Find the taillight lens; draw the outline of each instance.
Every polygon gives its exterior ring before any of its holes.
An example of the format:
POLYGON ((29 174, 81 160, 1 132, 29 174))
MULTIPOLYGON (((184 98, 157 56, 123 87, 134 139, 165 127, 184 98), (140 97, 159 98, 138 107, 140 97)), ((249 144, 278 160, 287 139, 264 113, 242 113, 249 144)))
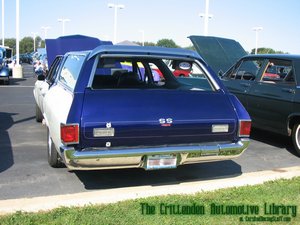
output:
POLYGON ((62 143, 67 144, 75 144, 79 143, 79 125, 77 124, 61 124, 61 139, 62 143))
POLYGON ((251 128, 251 121, 247 120, 240 120, 239 135, 241 137, 248 137, 250 136, 251 128))

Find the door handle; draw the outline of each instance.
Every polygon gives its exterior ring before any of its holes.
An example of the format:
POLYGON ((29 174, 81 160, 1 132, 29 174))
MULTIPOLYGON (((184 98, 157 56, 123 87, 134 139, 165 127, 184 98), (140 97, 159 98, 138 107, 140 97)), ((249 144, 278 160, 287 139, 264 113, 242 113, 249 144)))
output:
POLYGON ((295 90, 291 88, 282 88, 282 91, 285 92, 295 94, 295 90))

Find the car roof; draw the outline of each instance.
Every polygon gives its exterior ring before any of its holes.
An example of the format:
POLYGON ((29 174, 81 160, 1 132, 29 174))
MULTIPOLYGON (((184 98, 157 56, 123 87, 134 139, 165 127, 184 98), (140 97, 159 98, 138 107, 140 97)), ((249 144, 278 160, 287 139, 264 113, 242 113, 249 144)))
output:
POLYGON ((300 60, 300 55, 292 54, 255 54, 257 55, 250 54, 252 55, 247 55, 242 58, 264 58, 275 59, 292 60, 300 60))
POLYGON ((90 53, 89 59, 99 54, 103 54, 126 55, 126 54, 139 56, 140 55, 152 57, 150 56, 164 56, 168 57, 193 58, 197 58, 203 60, 200 56, 199 54, 194 51, 178 48, 155 47, 151 46, 135 46, 115 45, 101 45, 92 50, 91 55, 90 53))

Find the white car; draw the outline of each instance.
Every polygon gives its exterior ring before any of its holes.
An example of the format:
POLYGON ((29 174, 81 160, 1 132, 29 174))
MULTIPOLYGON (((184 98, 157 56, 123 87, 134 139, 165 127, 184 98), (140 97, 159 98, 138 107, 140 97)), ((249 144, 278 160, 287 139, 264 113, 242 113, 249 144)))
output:
POLYGON ((43 74, 39 74, 37 77, 38 80, 35 83, 34 89, 33 92, 36 104, 36 121, 38 122, 42 122, 44 110, 43 103, 44 98, 49 89, 49 88, 54 82, 56 78, 57 73, 57 69, 58 69, 62 59, 62 56, 57 56, 52 64, 51 68, 50 68, 49 72, 47 72, 46 76, 43 74))

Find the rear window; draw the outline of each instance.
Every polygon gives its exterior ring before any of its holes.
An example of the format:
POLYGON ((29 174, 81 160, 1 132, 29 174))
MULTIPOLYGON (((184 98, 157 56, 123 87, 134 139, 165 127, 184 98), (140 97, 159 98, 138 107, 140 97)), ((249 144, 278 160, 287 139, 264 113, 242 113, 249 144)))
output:
POLYGON ((139 58, 138 59, 132 58, 100 58, 96 68, 92 84, 92 89, 154 89, 158 88, 163 89, 183 89, 205 91, 213 91, 214 88, 210 79, 211 79, 204 71, 202 65, 195 61, 189 60, 159 59, 139 58))

